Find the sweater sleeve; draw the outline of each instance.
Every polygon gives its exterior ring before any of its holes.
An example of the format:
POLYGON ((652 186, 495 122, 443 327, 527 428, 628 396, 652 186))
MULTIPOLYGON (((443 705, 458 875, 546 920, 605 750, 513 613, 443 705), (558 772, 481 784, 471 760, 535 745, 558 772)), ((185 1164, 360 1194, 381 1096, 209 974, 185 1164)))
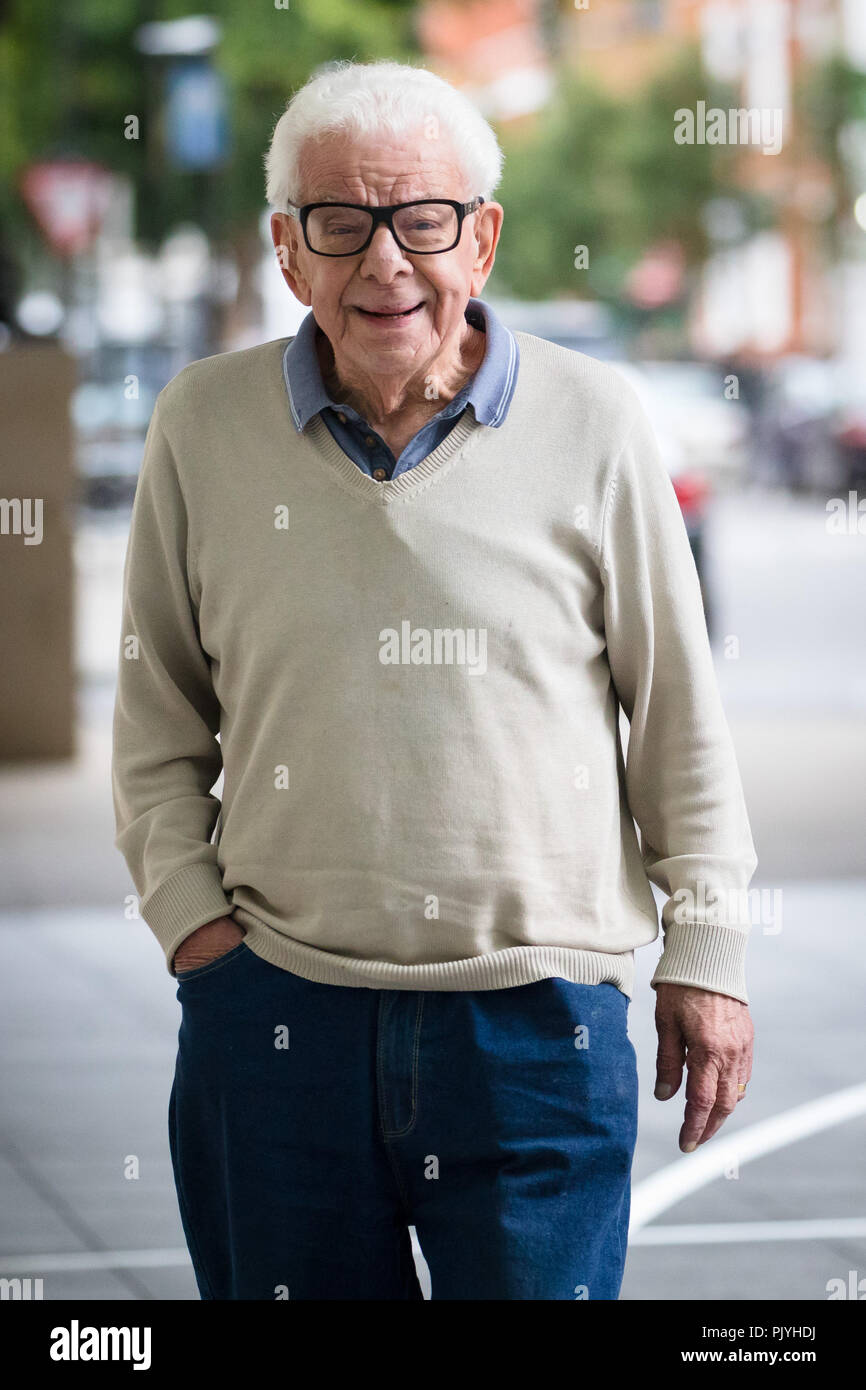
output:
POLYGON ((608 658, 619 701, 630 723, 625 777, 629 804, 639 835, 646 876, 668 896, 662 907, 663 950, 652 980, 696 986, 748 1001, 744 970, 748 927, 748 886, 757 864, 738 767, 717 683, 696 568, 678 500, 645 413, 633 397, 633 425, 608 482, 600 542, 608 658))
POLYGON ((136 492, 124 568, 119 668, 113 721, 112 786, 117 833, 114 843, 123 855, 140 898, 140 912, 163 948, 169 973, 173 975, 173 956, 183 940, 201 924, 231 912, 232 905, 223 890, 216 845, 210 842, 221 804, 210 791, 220 775, 219 706, 212 684, 209 660, 200 643, 196 606, 189 584, 187 515, 175 461, 162 426, 159 397, 148 430, 136 492))

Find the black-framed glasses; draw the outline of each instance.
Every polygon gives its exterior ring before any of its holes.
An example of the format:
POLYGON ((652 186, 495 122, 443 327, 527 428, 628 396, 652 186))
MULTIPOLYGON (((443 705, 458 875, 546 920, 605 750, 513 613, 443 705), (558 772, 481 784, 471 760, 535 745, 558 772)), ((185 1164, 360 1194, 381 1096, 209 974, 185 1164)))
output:
POLYGON ((290 213, 299 217, 306 244, 309 250, 318 255, 333 257, 356 255, 367 249, 378 226, 383 223, 388 226, 400 249, 414 255, 436 254, 453 249, 459 242, 464 218, 479 208, 486 201, 481 195, 466 203, 447 199, 419 200, 387 206, 374 206, 339 203, 315 203, 289 208, 290 213))

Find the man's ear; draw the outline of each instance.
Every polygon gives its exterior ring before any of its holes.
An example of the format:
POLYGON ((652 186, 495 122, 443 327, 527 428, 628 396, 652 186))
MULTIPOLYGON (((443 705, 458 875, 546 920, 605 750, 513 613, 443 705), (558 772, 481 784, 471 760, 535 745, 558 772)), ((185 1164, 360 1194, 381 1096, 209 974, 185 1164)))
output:
POLYGON ((491 201, 484 204, 477 215, 474 233, 478 250, 474 259, 471 286, 471 294, 476 297, 480 294, 492 270, 495 259, 495 253, 501 231, 504 214, 504 210, 501 204, 491 201))
POLYGON ((311 289, 303 274, 299 259, 300 243, 300 228, 296 219, 285 213, 273 213, 270 222, 271 233, 277 260, 282 276, 297 299, 305 306, 311 306, 311 289))

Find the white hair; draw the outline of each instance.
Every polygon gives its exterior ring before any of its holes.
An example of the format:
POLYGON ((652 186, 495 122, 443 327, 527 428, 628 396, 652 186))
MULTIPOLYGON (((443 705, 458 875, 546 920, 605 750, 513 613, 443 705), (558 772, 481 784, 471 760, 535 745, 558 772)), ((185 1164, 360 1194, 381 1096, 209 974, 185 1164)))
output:
POLYGON ((504 156, 493 130, 469 98, 445 80, 427 69, 385 60, 357 64, 342 59, 322 69, 294 94, 276 125, 265 160, 267 201, 274 211, 283 212, 301 204, 300 165, 305 142, 334 131, 375 140, 388 135, 399 137, 421 133, 432 139, 444 134, 449 140, 465 183, 464 196, 468 199, 479 194, 489 199, 500 180, 504 156))

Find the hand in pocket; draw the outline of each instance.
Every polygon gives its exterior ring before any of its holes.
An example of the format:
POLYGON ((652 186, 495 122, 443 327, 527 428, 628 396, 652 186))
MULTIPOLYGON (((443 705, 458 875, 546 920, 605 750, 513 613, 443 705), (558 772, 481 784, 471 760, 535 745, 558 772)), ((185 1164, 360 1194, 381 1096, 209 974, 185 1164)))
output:
POLYGON ((176 975, 198 969, 210 964, 237 946, 247 933, 231 916, 223 916, 199 927, 184 940, 174 955, 173 966, 176 975))

